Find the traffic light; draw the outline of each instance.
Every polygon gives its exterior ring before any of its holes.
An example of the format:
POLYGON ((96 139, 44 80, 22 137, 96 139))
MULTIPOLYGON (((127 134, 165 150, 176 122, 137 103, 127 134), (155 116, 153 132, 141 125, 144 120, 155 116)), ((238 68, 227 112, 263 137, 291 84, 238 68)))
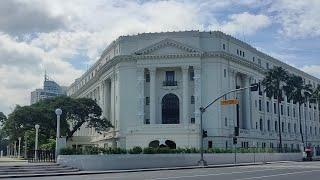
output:
POLYGON ((234 127, 234 136, 239 136, 239 127, 234 127))
POLYGON ((260 85, 261 87, 260 83, 261 82, 257 83, 254 83, 250 85, 250 90, 253 91, 260 91, 260 85))
POLYGON ((233 137, 233 144, 237 144, 237 137, 233 137))
POLYGON ((206 129, 205 131, 204 129, 202 134, 203 138, 208 137, 206 129))

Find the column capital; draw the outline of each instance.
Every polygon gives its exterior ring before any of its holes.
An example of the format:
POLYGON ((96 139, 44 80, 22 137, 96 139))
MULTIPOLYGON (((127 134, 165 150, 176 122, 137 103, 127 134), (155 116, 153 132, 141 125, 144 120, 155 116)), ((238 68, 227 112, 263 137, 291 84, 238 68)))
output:
POLYGON ((185 65, 181 66, 182 73, 183 72, 188 72, 189 68, 189 66, 188 65, 185 65))
POLYGON ((155 73, 156 71, 156 67, 148 67, 149 72, 151 73, 155 73))

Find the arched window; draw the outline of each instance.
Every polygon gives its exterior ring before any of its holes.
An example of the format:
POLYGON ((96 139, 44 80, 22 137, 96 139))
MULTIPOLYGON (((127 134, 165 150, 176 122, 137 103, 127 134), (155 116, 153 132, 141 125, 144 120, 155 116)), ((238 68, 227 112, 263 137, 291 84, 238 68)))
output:
POLYGON ((162 100, 162 124, 179 124, 179 98, 175 95, 171 93, 166 95, 165 95, 162 100))

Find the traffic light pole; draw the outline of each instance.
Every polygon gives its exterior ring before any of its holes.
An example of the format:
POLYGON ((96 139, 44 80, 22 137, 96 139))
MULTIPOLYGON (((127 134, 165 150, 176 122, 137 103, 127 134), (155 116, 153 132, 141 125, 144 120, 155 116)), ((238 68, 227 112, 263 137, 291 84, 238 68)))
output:
POLYGON ((214 100, 206 106, 204 107, 200 107, 200 141, 200 151, 201 157, 199 161, 198 160, 198 165, 201 166, 207 166, 207 162, 204 159, 204 155, 203 138, 203 114, 206 110, 208 108, 220 99, 225 96, 231 93, 240 91, 248 89, 255 89, 251 91, 257 91, 259 87, 260 84, 256 83, 255 83, 251 85, 252 86, 236 89, 232 90, 225 93, 221 95, 214 100))

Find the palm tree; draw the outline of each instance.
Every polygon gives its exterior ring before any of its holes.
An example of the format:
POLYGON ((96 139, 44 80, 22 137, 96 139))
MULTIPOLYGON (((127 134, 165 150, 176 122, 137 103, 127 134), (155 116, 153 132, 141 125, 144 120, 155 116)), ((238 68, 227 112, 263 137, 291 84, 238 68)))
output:
POLYGON ((304 145, 304 140, 302 126, 301 110, 301 106, 305 103, 309 101, 308 100, 312 95, 313 94, 312 87, 310 84, 305 84, 303 80, 300 76, 292 75, 291 74, 287 81, 287 84, 285 88, 285 91, 288 97, 288 100, 293 100, 294 104, 299 103, 299 109, 298 107, 299 113, 299 117, 300 133, 302 142, 304 145))
POLYGON ((271 98, 273 97, 277 99, 278 119, 279 139, 279 146, 280 152, 282 149, 282 140, 281 129, 282 131, 281 124, 280 107, 280 103, 283 101, 283 88, 288 78, 288 72, 284 69, 281 67, 274 67, 274 68, 268 71, 263 81, 262 80, 262 84, 264 87, 264 91, 266 92, 266 96, 270 98, 271 98))

